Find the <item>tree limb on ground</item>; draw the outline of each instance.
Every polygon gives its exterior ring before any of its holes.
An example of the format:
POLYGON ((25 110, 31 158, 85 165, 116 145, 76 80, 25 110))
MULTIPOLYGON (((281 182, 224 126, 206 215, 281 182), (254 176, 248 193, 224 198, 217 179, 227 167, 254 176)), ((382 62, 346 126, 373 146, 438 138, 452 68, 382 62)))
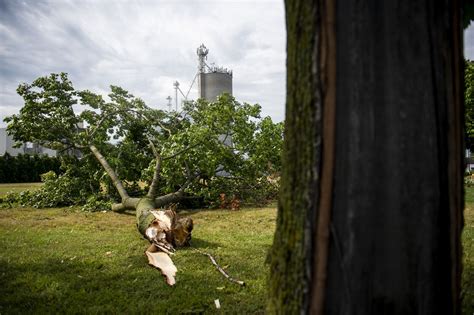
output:
POLYGON ((208 257, 212 263, 216 268, 225 278, 231 282, 235 283, 239 285, 244 286, 246 285, 244 281, 238 280, 233 278, 219 265, 214 257, 210 254, 206 252, 204 252, 196 248, 193 248, 193 250, 199 253, 208 257))

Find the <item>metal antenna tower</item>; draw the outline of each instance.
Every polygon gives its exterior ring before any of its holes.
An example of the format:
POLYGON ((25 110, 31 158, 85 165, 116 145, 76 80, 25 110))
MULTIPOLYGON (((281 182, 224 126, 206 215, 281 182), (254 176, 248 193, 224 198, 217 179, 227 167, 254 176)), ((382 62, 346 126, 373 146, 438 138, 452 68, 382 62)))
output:
POLYGON ((207 55, 209 51, 204 45, 205 44, 201 44, 197 49, 197 53, 199 61, 198 66, 198 73, 205 73, 206 68, 207 64, 206 64, 205 60, 207 60, 207 55))

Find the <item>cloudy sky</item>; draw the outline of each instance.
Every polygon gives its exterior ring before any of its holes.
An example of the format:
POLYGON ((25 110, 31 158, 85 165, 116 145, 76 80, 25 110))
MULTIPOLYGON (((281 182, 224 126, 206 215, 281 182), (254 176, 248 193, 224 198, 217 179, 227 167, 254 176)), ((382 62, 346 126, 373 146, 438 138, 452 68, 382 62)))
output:
MULTIPOLYGON (((234 94, 238 100, 262 105, 264 115, 270 115, 275 121, 281 121, 284 117, 285 87, 285 30, 283 0, 234 1, 226 0, 215 1, 207 0, 172 1, 156 0, 0 0, 0 126, 6 126, 3 122, 4 117, 18 112, 23 103, 15 90, 20 82, 32 82, 35 78, 54 72, 67 72, 76 89, 87 89, 106 95, 111 84, 120 86, 143 99, 149 106, 166 109, 166 97, 174 94, 172 82, 178 80, 183 90, 188 89, 197 69, 196 49, 202 42, 210 49, 208 62, 232 69, 234 74, 234 94)), ((474 26, 465 31, 465 56, 474 60, 474 26)), ((190 94, 193 99, 198 95, 195 87, 190 94)))
MULTIPOLYGON (((18 112, 23 103, 15 90, 20 82, 32 82, 35 78, 54 72, 67 72, 76 89, 87 89, 106 95, 110 85, 119 85, 144 100, 151 107, 166 109, 168 95, 174 97, 173 82, 178 79, 183 90, 188 90, 197 70, 196 48, 203 42, 209 49, 208 62, 233 70, 234 94, 238 100, 262 105, 264 115, 270 115, 276 122, 284 119, 285 79, 285 51, 286 39, 283 0, 238 1, 184 1, 144 0, 140 1, 118 0, 0 0, 0 118, 2 127, 4 117, 18 112)), ((193 99, 197 96, 197 87, 190 94, 193 99)))

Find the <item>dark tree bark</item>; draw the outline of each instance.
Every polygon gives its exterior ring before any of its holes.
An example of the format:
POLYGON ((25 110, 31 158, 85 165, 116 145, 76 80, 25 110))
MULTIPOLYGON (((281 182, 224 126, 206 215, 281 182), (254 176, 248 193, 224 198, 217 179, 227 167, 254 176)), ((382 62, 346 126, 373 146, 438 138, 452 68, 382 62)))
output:
POLYGON ((281 192, 275 237, 271 255, 270 296, 268 310, 275 313, 358 314, 460 314, 461 235, 463 202, 463 117, 462 30, 460 4, 456 1, 415 0, 411 1, 318 1, 286 0, 287 33, 287 99, 285 141, 281 192))

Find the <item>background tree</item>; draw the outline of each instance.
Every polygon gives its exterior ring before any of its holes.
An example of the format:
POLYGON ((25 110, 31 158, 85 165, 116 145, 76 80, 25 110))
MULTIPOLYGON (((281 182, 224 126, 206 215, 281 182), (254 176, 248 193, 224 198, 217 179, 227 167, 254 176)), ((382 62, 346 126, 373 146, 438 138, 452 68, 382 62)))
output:
MULTIPOLYGON (((70 194, 79 198, 69 198, 67 202, 78 203, 100 192, 104 173, 117 192, 117 202, 112 207, 114 211, 136 210, 139 229, 142 233, 154 217, 147 210, 161 207, 169 203, 181 200, 186 192, 207 197, 212 200, 224 189, 223 182, 232 181, 242 187, 254 182, 268 182, 267 177, 278 171, 279 144, 281 144, 282 124, 273 124, 269 118, 260 119, 260 105, 241 104, 229 95, 223 95, 215 102, 200 101, 187 103, 181 113, 151 109, 142 101, 120 87, 112 86, 107 100, 89 91, 76 91, 65 73, 38 78, 32 84, 22 83, 17 90, 26 103, 18 115, 13 115, 4 119, 8 124, 7 130, 17 141, 38 143, 45 147, 61 151, 82 151, 80 162, 74 159, 67 164, 64 176, 56 177, 52 175, 46 178, 52 183, 44 186, 54 189, 54 185, 71 187, 70 194), (136 196, 130 194, 128 187, 139 180, 148 182, 146 195, 136 196), (100 173, 91 163, 93 157, 103 167, 100 173), (263 156, 264 151, 269 160, 265 161, 257 156, 263 156), (81 107, 80 114, 75 113, 74 107, 81 107)), ((57 200, 53 200, 45 205, 57 205, 57 200)))
POLYGON ((287 97, 282 179, 277 225, 271 257, 269 312, 286 314, 308 313, 323 314, 459 314, 461 255, 460 239, 463 205, 463 72, 461 10, 459 2, 419 0, 411 1, 316 1, 286 0, 287 44, 287 97))
POLYGON ((465 87, 464 91, 465 109, 465 139, 466 147, 472 151, 474 151, 474 62, 470 60, 466 60, 464 69, 465 73, 465 87))
POLYGON ((2 156, 0 156, 0 183, 36 182, 40 182, 40 175, 49 171, 54 171, 59 174, 60 168, 61 163, 59 158, 55 157, 50 157, 46 155, 27 155, 21 154, 17 156, 13 157, 6 153, 2 156))

